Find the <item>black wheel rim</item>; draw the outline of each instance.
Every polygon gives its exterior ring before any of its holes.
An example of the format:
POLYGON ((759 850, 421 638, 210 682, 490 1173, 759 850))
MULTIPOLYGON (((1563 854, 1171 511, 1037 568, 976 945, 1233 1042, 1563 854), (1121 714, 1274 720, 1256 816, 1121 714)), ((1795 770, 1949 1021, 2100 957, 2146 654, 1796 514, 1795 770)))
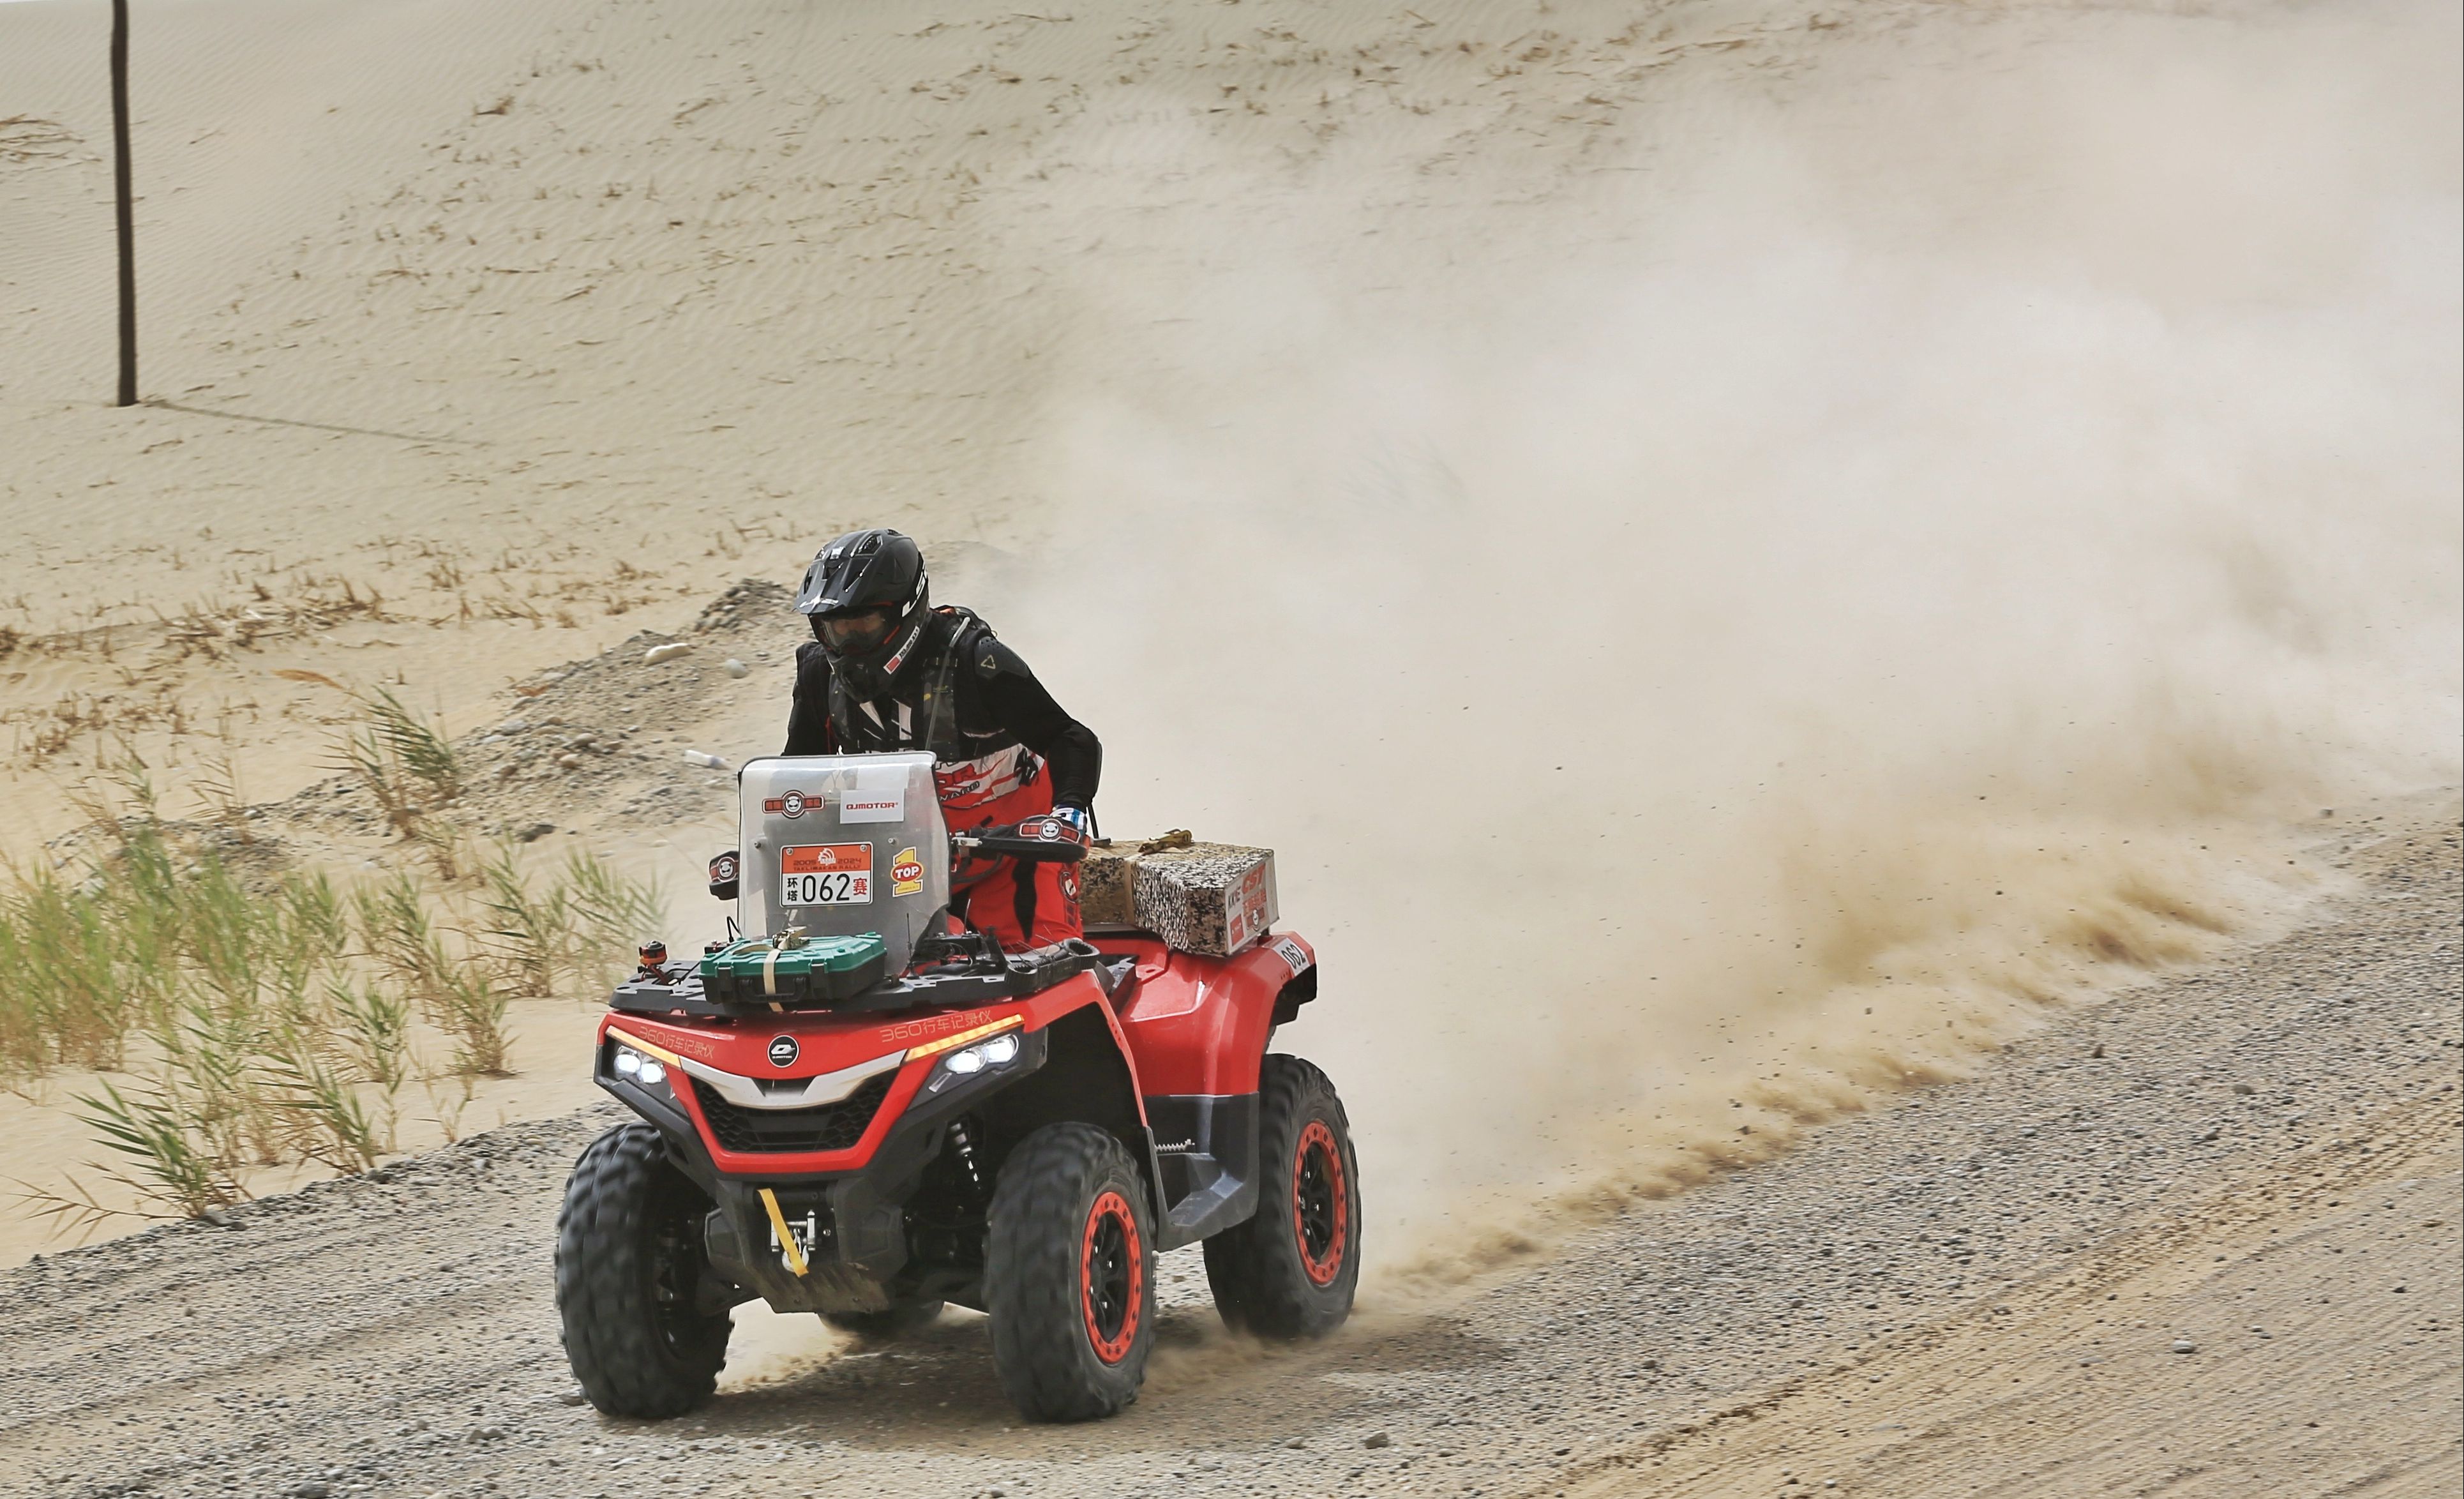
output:
POLYGON ((1316 1286, 1331 1286, 1340 1274, 1346 1252, 1350 1213, 1343 1164, 1335 1137, 1324 1120, 1312 1119, 1304 1131, 1294 1157, 1292 1216, 1303 1268, 1316 1286))
POLYGON ((1117 1337, 1128 1313, 1129 1276, 1126 1241, 1117 1220, 1107 1217, 1098 1226, 1089 1271, 1089 1312, 1100 1340, 1110 1342, 1117 1337))

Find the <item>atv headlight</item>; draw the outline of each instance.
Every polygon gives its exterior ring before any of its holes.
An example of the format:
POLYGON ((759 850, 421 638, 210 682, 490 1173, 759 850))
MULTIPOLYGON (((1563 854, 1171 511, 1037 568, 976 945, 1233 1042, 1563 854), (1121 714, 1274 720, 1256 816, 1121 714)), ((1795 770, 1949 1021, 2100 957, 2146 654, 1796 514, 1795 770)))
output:
POLYGON ((613 1047, 612 1068, 618 1076, 637 1083, 652 1092, 667 1096, 671 1092, 667 1081, 667 1068, 661 1061, 622 1044, 613 1047))
POLYGON ((942 1059, 937 1075, 927 1086, 926 1092, 937 1091, 955 1080, 1005 1066, 1017 1059, 1022 1051, 1021 1036, 1014 1030, 953 1051, 942 1059))
POLYGON ((969 1075, 982 1070, 988 1067, 998 1067, 1016 1059, 1020 1049, 1019 1037, 1014 1033, 1008 1033, 957 1051, 949 1056, 944 1064, 948 1070, 962 1075, 969 1075))

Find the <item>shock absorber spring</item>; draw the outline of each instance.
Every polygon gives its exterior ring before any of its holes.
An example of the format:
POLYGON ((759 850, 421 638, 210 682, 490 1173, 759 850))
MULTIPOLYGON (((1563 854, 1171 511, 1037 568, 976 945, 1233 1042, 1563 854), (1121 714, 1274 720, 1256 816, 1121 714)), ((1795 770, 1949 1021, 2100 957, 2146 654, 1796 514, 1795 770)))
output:
POLYGON ((977 1196, 980 1198, 983 1192, 983 1184, 971 1140, 962 1120, 954 1120, 949 1127, 949 1139, 962 1166, 977 1196))

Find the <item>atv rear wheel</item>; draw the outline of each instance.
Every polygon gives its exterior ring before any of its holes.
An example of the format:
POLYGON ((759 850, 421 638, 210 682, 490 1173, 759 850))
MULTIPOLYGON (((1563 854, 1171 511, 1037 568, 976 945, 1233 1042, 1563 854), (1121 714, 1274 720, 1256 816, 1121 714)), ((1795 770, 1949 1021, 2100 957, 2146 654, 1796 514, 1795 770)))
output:
POLYGON ((820 1312, 823 1321, 833 1327, 870 1341, 891 1341, 928 1327, 937 1319, 945 1305, 938 1300, 899 1305, 874 1312, 820 1312))
POLYGON ((726 1307, 705 1312, 701 1290, 708 1265, 701 1232, 711 1202, 670 1160, 657 1130, 638 1122, 612 1129, 586 1147, 570 1177, 557 1226, 556 1296, 569 1363, 586 1397, 601 1412, 627 1417, 667 1418, 684 1414, 712 1396, 733 1325, 726 1307))
POLYGON ((1322 1336, 1343 1324, 1352 1309, 1358 1273, 1361 1221, 1357 1164, 1344 1111, 1332 1084, 1319 1069, 1298 1058, 1277 1054, 1264 1057, 1261 1079, 1259 1209, 1249 1221, 1203 1241, 1205 1268, 1220 1313, 1231 1328, 1265 1338, 1287 1340, 1322 1336))
POLYGON ((990 1208, 984 1283, 996 1367, 1004 1390, 1029 1421, 1078 1421, 1112 1415, 1135 1400, 1153 1341, 1155 1316, 1155 1230, 1145 1180, 1129 1154, 1111 1133, 1084 1123, 1057 1123, 1036 1130, 1012 1151, 1001 1170, 990 1208))

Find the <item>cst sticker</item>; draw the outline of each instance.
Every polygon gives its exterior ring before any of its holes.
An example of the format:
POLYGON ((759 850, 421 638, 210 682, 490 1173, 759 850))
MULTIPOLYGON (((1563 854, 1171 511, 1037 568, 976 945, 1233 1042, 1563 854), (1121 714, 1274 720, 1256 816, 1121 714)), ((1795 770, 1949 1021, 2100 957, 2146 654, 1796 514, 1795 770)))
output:
POLYGON ((914 847, 900 849, 893 858, 891 871, 893 896, 905 896, 922 893, 926 871, 914 847))
POLYGON ((781 849, 782 905, 791 907, 869 904, 872 901, 871 875, 872 847, 867 843, 816 846, 792 846, 781 849))
POLYGON ((1287 937, 1272 943, 1271 951, 1286 962, 1295 977, 1301 974, 1311 965, 1312 960, 1306 951, 1293 939, 1287 937))

